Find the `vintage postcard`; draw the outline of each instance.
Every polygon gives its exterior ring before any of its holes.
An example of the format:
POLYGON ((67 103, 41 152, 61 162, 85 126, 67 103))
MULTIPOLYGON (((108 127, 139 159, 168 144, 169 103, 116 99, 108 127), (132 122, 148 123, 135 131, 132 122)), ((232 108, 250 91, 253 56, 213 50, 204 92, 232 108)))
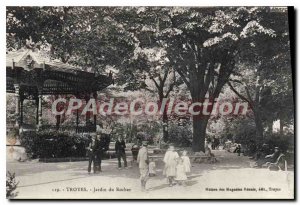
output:
POLYGON ((294 81, 294 7, 288 7, 118 7, 76 6, 52 7, 7 6, 6 11, 6 198, 11 199, 295 199, 294 156, 295 152, 294 135, 295 110, 294 81))

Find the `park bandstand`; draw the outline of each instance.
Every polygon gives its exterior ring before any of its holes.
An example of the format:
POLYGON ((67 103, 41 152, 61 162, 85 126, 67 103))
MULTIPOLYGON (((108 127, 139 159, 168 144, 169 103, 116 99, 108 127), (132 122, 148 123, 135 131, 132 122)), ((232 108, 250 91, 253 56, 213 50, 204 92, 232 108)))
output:
POLYGON ((57 98, 61 95, 72 95, 87 102, 92 98, 97 99, 97 92, 102 90, 112 84, 113 82, 112 74, 106 75, 97 74, 92 72, 84 71, 79 67, 74 66, 60 62, 60 61, 51 59, 43 54, 37 49, 30 49, 26 48, 15 51, 6 53, 6 92, 14 94, 16 103, 15 116, 15 121, 12 126, 20 131, 29 130, 49 129, 62 130, 74 129, 78 133, 95 132, 97 123, 95 114, 92 120, 89 115, 86 115, 86 121, 83 126, 79 121, 80 121, 78 110, 76 114, 76 124, 68 127, 63 127, 60 123, 60 117, 56 116, 56 125, 43 125, 42 114, 42 102, 43 96, 51 95, 57 98), (23 111, 27 108, 23 106, 24 100, 31 100, 35 101, 36 109, 36 120, 34 125, 24 123, 23 111))

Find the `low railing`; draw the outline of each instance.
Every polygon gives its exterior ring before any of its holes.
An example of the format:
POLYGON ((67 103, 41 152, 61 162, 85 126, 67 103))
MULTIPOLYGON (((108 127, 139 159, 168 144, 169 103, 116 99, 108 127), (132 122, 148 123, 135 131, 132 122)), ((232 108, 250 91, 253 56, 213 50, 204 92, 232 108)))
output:
MULTIPOLYGON (((75 125, 62 125, 58 127, 59 126, 53 125, 45 124, 41 126, 39 130, 55 131, 68 132, 85 133, 89 133, 96 132, 96 126, 94 125, 79 125, 78 127, 75 125)), ((27 124, 23 123, 19 128, 23 131, 28 131, 37 130, 37 125, 33 124, 27 124)), ((8 123, 6 127, 8 132, 9 131, 13 129, 16 128, 15 124, 11 123, 8 123)))
POLYGON ((70 132, 83 133, 87 133, 96 132, 96 126, 92 125, 78 125, 80 126, 72 125, 62 125, 58 127, 59 126, 53 125, 42 125, 41 129, 44 130, 52 130, 64 132, 70 132))

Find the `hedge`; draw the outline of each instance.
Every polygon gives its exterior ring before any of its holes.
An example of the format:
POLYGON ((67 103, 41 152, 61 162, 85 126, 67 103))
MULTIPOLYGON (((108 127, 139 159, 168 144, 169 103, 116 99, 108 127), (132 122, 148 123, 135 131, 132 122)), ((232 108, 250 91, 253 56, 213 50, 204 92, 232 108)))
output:
POLYGON ((86 147, 88 144, 89 140, 87 137, 80 135, 61 132, 52 132, 42 131, 40 132, 25 132, 21 134, 20 139, 21 146, 25 148, 26 152, 30 158, 55 158, 76 157, 86 157, 86 147))

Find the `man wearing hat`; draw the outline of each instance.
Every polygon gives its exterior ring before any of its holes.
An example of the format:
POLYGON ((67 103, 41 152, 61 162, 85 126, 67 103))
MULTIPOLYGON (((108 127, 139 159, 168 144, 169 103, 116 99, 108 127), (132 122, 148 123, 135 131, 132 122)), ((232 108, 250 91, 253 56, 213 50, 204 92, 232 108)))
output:
POLYGON ((118 168, 121 169, 121 159, 123 159, 124 163, 124 167, 127 168, 127 163, 125 150, 126 146, 124 139, 120 136, 119 136, 117 140, 115 145, 115 149, 118 160, 118 168))
POLYGON ((91 133, 88 138, 89 138, 89 143, 87 148, 87 152, 89 160, 88 167, 88 173, 92 172, 91 171, 91 167, 93 163, 93 167, 94 173, 96 172, 95 161, 95 157, 96 143, 97 145, 96 140, 96 133, 91 133))
POLYGON ((148 145, 147 141, 143 141, 142 144, 142 146, 138 153, 137 160, 138 166, 139 164, 140 176, 142 192, 146 190, 146 183, 149 177, 149 168, 148 164, 149 164, 148 156, 148 152, 147 145, 148 145))
POLYGON ((95 147, 95 156, 96 172, 102 172, 101 166, 102 158, 104 154, 107 150, 106 139, 105 141, 104 134, 97 134, 97 141, 96 141, 97 143, 95 147))

